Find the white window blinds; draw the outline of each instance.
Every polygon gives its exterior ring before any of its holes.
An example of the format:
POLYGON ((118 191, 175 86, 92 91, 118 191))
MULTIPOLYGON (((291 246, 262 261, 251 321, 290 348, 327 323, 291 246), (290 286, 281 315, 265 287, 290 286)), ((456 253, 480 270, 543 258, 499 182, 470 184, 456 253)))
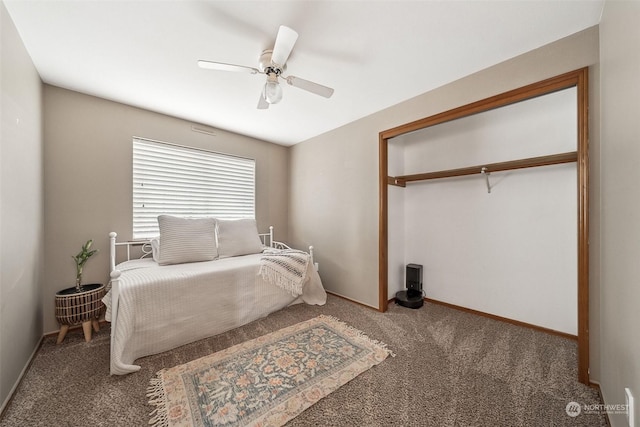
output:
POLYGON ((197 217, 212 216, 218 218, 255 218, 255 160, 137 138, 133 138, 133 239, 154 237, 158 235, 157 215, 166 214, 187 217, 197 217))

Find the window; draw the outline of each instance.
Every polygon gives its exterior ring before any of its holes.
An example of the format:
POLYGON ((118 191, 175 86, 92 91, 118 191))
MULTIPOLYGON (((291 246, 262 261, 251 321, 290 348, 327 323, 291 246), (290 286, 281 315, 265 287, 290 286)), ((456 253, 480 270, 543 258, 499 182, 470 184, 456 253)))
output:
POLYGON ((255 160, 138 138, 133 138, 133 239, 154 237, 158 235, 157 215, 164 214, 189 217, 213 216, 219 218, 255 218, 255 160))

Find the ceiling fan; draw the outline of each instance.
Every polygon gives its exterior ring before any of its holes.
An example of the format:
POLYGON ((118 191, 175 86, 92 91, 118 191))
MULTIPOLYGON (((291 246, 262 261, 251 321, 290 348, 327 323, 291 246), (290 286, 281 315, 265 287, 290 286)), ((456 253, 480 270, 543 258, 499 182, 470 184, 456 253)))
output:
POLYGON ((286 63, 298 37, 297 31, 285 26, 280 26, 273 49, 263 51, 258 61, 258 68, 203 60, 199 60, 198 64, 201 68, 225 71, 242 72, 253 74, 265 74, 267 78, 257 106, 258 109, 268 109, 270 104, 277 104, 282 98, 282 89, 279 83, 279 78, 283 79, 290 85, 327 98, 332 96, 334 89, 294 76, 286 76, 282 74, 286 69, 286 63))

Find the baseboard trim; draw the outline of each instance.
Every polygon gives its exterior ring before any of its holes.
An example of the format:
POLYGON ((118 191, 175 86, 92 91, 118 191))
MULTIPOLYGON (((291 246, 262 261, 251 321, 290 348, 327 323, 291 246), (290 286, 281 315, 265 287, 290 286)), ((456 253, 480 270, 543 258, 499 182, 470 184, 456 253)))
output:
MULTIPOLYGON (((58 328, 58 330, 45 333, 42 338, 52 337, 50 336, 56 336, 59 334, 60 330, 58 328)), ((76 324, 78 325, 70 326, 69 331, 70 332, 75 330, 82 329, 82 324, 76 324)), ((99 320, 99 324, 101 328, 108 324, 108 323, 110 323, 105 320, 99 320)))
MULTIPOLYGON (((44 333, 39 340, 38 344, 36 345, 25 366, 21 372, 16 382, 10 391, 7 397, 0 407, 0 421, 4 416, 4 412, 11 402, 15 393, 21 382, 26 372, 27 372, 31 365, 35 356, 40 349, 42 345, 45 338, 58 335, 59 330, 50 332, 44 333)), ((76 325, 70 327, 69 331, 81 329, 82 331, 82 325, 76 325)), ((101 327, 105 326, 108 322, 105 320, 100 320, 99 323, 101 327)))
MULTIPOLYGON (((29 358, 29 359, 25 366, 20 373, 16 382, 10 391, 7 397, 0 407, 0 421, 4 416, 4 412, 11 402, 15 393, 21 382, 26 372, 27 372, 31 365, 35 356, 40 349, 42 345, 45 338, 58 335, 59 330, 55 331, 49 332, 42 335, 29 358)), ((76 330, 82 330, 82 325, 74 325, 69 328, 69 331, 76 330)), ((102 328, 108 323, 106 320, 100 320, 99 323, 102 328)))
POLYGON ((378 311, 380 310, 377 307, 371 306, 361 302, 357 301, 345 296, 338 294, 334 292, 325 290, 326 293, 337 297, 348 301, 366 308, 371 309, 378 311))
POLYGON ((0 421, 4 416, 4 412, 11 402, 14 396, 15 392, 21 383, 24 376, 30 367, 32 363, 35 356, 41 347, 44 340, 44 335, 39 340, 28 360, 24 367, 20 373, 14 385, 9 392, 5 400, 0 408, 0 421))
MULTIPOLYGON (((589 381, 589 386, 597 390, 599 396, 601 401, 604 403, 604 398, 600 386, 599 382, 595 381, 589 381)), ((605 419, 608 427, 611 427, 611 423, 607 411, 605 411, 605 419)))
MULTIPOLYGON (((464 307, 425 297, 425 302, 436 304, 462 311, 504 322, 523 327, 532 329, 553 335, 559 336, 570 340, 577 341, 577 336, 563 332, 516 320, 480 311, 464 307)), ((388 303, 394 302, 396 298, 392 298, 388 303)))

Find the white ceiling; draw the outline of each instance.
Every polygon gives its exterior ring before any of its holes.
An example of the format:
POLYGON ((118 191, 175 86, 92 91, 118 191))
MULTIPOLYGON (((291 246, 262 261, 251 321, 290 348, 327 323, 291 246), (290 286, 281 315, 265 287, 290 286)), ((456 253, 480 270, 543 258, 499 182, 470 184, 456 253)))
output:
POLYGON ((292 145, 548 43, 599 23, 604 0, 482 1, 210 1, 21 0, 3 0, 42 79, 47 83, 284 145, 292 145), (287 65, 287 73, 335 88, 333 98, 326 99, 284 84, 284 99, 267 110, 255 109, 265 76, 200 69, 195 62, 201 59, 256 67, 261 50, 272 48, 279 25, 288 25, 300 34, 287 65))

